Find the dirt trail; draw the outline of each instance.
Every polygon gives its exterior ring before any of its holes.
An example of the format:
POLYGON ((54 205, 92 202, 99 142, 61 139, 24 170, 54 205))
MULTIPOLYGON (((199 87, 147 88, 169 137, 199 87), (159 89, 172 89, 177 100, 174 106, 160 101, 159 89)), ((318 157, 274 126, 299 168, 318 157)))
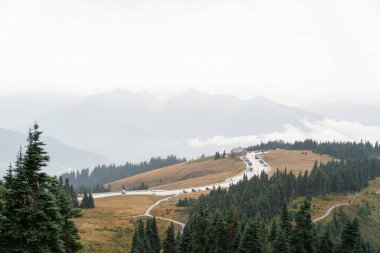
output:
POLYGON ((313 220, 314 224, 315 223, 322 220, 328 216, 331 212, 332 211, 336 208, 341 206, 352 205, 356 197, 360 195, 360 193, 356 193, 348 202, 338 204, 331 207, 325 212, 325 214, 320 217, 313 220))

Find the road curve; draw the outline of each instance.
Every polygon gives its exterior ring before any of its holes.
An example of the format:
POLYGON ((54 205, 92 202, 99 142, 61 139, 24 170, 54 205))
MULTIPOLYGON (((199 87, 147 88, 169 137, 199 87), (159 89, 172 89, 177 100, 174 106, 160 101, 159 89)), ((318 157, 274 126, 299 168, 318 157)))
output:
POLYGON ((314 224, 315 223, 322 220, 328 216, 331 212, 332 211, 336 208, 342 206, 352 205, 356 197, 360 195, 360 193, 356 193, 350 200, 349 202, 342 203, 335 205, 331 207, 320 217, 313 220, 314 224))
MULTIPOLYGON (((208 189, 216 188, 220 187, 224 188, 228 188, 231 184, 235 184, 242 180, 245 174, 248 179, 261 174, 262 171, 267 172, 270 170, 270 166, 264 161, 260 157, 263 152, 249 152, 243 157, 240 158, 246 165, 246 170, 241 173, 216 184, 212 184, 201 186, 197 186, 179 189, 169 190, 144 190, 130 191, 126 191, 124 195, 147 195, 168 196, 172 196, 182 194, 185 192, 200 191, 204 191, 208 189)), ((93 196, 95 198, 102 198, 106 197, 123 195, 120 190, 119 192, 94 193, 93 196)))
MULTIPOLYGON (((212 188, 217 187, 228 188, 231 184, 235 184, 241 180, 242 180, 244 176, 251 178, 258 175, 263 171, 267 173, 270 169, 270 165, 261 159, 261 153, 255 152, 250 152, 245 156, 240 158, 246 165, 246 169, 244 172, 237 175, 233 177, 229 178, 222 182, 213 185, 201 186, 183 189, 171 190, 166 191, 164 190, 160 190, 152 191, 154 190, 138 191, 126 192, 126 195, 134 195, 133 192, 137 195, 159 195, 161 196, 170 195, 172 196, 159 200, 147 208, 144 214, 140 215, 130 216, 134 218, 143 217, 152 217, 151 212, 153 208, 157 206, 161 203, 170 199, 178 195, 183 193, 183 191, 191 192, 193 189, 197 191, 200 190, 206 190, 206 188, 212 188)), ((156 219, 172 222, 181 226, 181 232, 182 232, 186 224, 172 219, 161 217, 156 217, 156 219)), ((94 198, 100 198, 118 195, 121 195, 121 193, 112 193, 110 194, 94 194, 94 198)))

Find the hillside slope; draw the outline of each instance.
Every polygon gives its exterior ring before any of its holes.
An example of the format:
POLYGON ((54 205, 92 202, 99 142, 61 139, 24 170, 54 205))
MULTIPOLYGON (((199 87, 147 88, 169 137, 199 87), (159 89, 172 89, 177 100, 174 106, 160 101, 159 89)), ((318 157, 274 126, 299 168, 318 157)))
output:
POLYGON ((281 171, 287 169, 288 173, 291 169, 297 176, 300 172, 311 171, 316 160, 319 163, 325 163, 334 159, 330 156, 326 155, 321 155, 313 153, 311 150, 276 150, 263 155, 263 159, 270 165, 272 169, 269 173, 270 176, 274 174, 277 168, 281 171))
POLYGON ((241 160, 237 159, 227 158, 216 160, 210 159, 192 161, 178 164, 154 170, 123 179, 110 183, 112 191, 116 191, 121 190, 123 185, 128 189, 140 185, 142 182, 146 184, 151 188, 158 189, 173 189, 185 187, 198 186, 220 182, 232 176, 240 173, 245 170, 245 165, 241 160))

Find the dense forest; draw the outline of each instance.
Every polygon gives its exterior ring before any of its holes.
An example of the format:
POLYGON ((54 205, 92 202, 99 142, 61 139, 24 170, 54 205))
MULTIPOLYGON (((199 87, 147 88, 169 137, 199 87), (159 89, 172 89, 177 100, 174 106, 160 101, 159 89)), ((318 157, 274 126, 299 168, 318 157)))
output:
POLYGON ((7 253, 16 252, 20 252, 40 253, 38 252, 55 253, 78 252, 81 247, 79 240, 78 230, 71 219, 79 215, 78 211, 73 208, 73 201, 71 187, 66 180, 65 186, 63 183, 41 171, 46 166, 50 159, 48 155, 44 150, 44 144, 40 139, 41 132, 36 123, 33 129, 29 131, 28 142, 25 153, 20 150, 16 161, 14 167, 10 165, 7 174, 4 178, 0 203, 0 246, 1 252, 7 253))
POLYGON ((165 158, 157 157, 152 158, 148 161, 137 163, 132 163, 128 162, 123 165, 117 166, 113 164, 108 166, 104 165, 100 165, 96 166, 93 170, 87 169, 83 169, 80 171, 73 171, 69 173, 65 173, 60 176, 65 179, 69 179, 71 184, 75 187, 78 192, 84 192, 84 190, 95 192, 101 192, 108 191, 108 187, 104 187, 104 184, 108 183, 127 177, 142 173, 147 171, 172 165, 187 161, 185 158, 178 158, 174 155, 170 155, 165 158))
MULTIPOLYGON (((338 253, 375 252, 371 243, 360 235, 360 226, 358 220, 350 218, 341 211, 334 214, 333 220, 326 226, 313 224, 310 213, 310 200, 313 196, 334 193, 343 193, 356 192, 369 185, 368 181, 380 175, 380 160, 375 157, 378 148, 377 144, 373 145, 352 143, 317 143, 311 140, 290 145, 279 148, 321 150, 336 157, 347 157, 349 153, 364 149, 361 155, 353 159, 337 160, 322 164, 315 163, 310 173, 295 175, 291 172, 277 170, 270 179, 267 174, 263 173, 248 180, 245 176, 238 184, 232 185, 227 189, 213 189, 209 195, 200 197, 197 201, 182 200, 178 202, 179 206, 193 206, 189 220, 182 234, 177 235, 174 244, 174 250, 163 252, 192 253, 220 252, 224 253, 271 252, 308 253, 338 253), (290 212, 286 205, 296 198, 305 196, 305 202, 299 207, 297 212, 290 212)), ((267 146, 263 144, 250 149, 278 148, 274 143, 267 146)), ((145 251, 130 251, 150 253, 148 245, 145 251)), ((368 210, 363 207, 363 213, 368 210)))
POLYGON ((297 212, 290 213, 285 203, 282 206, 280 214, 269 223, 264 221, 259 214, 244 221, 240 219, 236 212, 225 212, 217 211, 211 215, 206 203, 206 199, 202 196, 198 201, 192 212, 190 219, 183 232, 176 235, 172 223, 167 227, 162 243, 158 234, 155 218, 149 218, 146 223, 142 220, 138 221, 134 233, 130 253, 159 253, 162 248, 162 253, 279 253, 368 253, 375 252, 371 244, 362 237, 358 220, 349 218, 341 209, 334 213, 333 220, 326 225, 314 225, 311 219, 309 202, 305 200, 297 212))
POLYGON ((318 154, 327 154, 339 159, 362 159, 373 156, 380 156, 380 146, 378 142, 374 144, 367 141, 355 142, 318 142, 312 139, 308 139, 304 141, 297 141, 293 143, 286 142, 282 141, 272 141, 251 146, 247 148, 250 151, 259 150, 278 149, 297 150, 311 150, 318 154))

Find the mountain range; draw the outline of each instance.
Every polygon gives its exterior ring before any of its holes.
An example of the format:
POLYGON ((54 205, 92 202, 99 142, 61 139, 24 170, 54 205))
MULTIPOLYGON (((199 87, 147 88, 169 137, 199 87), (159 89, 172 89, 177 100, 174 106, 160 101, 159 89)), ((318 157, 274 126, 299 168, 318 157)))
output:
MULTIPOLYGON (((259 96, 249 100, 243 100, 227 95, 215 95, 189 90, 179 95, 167 98, 161 98, 154 94, 147 92, 136 93, 124 90, 115 90, 111 92, 89 96, 81 99, 61 96, 36 95, 28 97, 0 99, 0 127, 25 132, 34 120, 39 123, 46 136, 49 151, 52 157, 51 164, 55 172, 64 168, 79 169, 101 163, 123 163, 127 161, 137 162, 155 156, 174 154, 191 158, 204 154, 215 152, 216 146, 193 147, 188 141, 195 138, 206 139, 218 136, 230 137, 265 134, 282 131, 287 124, 300 129, 305 128, 304 119, 315 121, 323 120, 327 116, 341 120, 360 121, 364 124, 380 125, 380 118, 375 115, 368 121, 369 116, 360 117, 362 110, 371 115, 376 108, 351 105, 355 114, 345 113, 345 106, 340 105, 331 110, 329 105, 324 106, 316 104, 303 107, 311 110, 305 110, 275 102, 259 96), (22 100, 29 101, 23 107, 22 100)), ((25 144, 25 135, 1 128, 0 135, 0 163, 3 167, 14 159, 19 146, 25 144)), ((223 148, 231 148, 235 144, 231 143, 223 148)))

